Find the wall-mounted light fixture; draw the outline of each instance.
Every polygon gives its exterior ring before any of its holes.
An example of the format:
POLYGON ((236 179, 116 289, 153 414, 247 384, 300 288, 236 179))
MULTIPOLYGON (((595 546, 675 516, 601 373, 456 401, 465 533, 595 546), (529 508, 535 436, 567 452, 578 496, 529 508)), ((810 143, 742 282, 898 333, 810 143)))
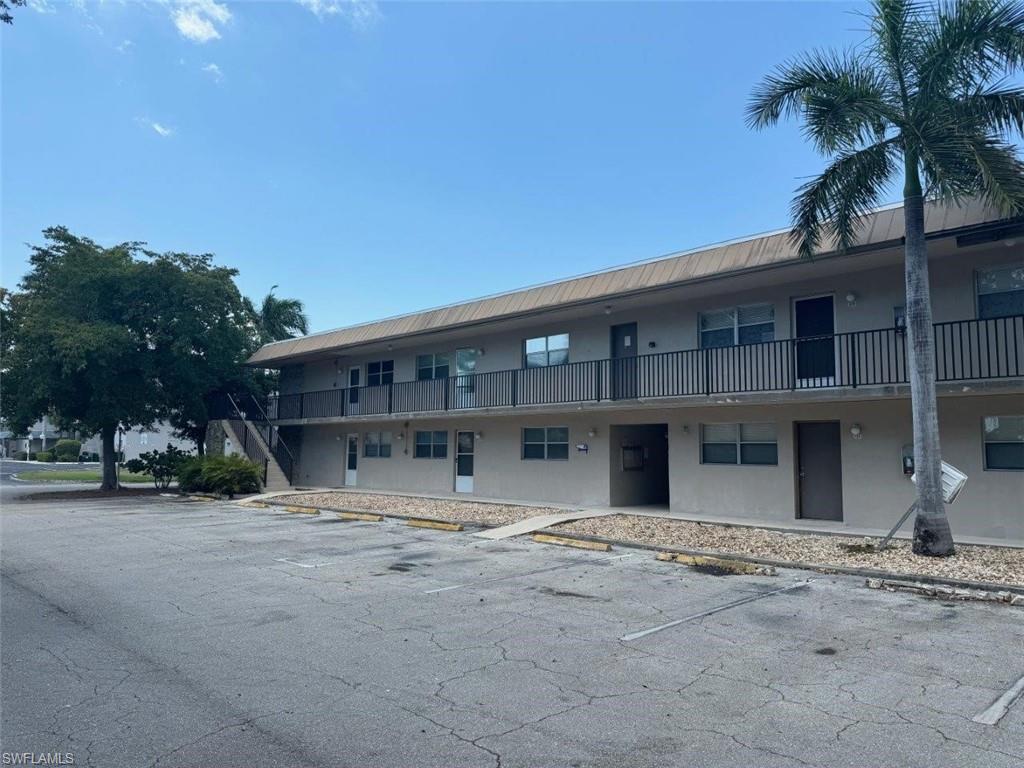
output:
POLYGON ((853 423, 850 428, 850 433, 854 440, 860 440, 863 435, 862 426, 858 423, 853 423))
POLYGON ((688 424, 683 424, 682 427, 682 432, 685 434, 689 434, 690 430, 690 428, 688 424))
POLYGON ((652 340, 653 341, 649 341, 647 346, 652 349, 657 347, 656 346, 656 342, 652 340))
POLYGON ((484 436, 482 431, 479 431, 475 432, 475 439, 482 439, 484 436))
POLYGON ((603 310, 605 315, 610 315, 612 312, 612 306, 610 305, 605 305, 603 310))
POLYGON ((592 427, 588 431, 588 436, 592 438, 596 436, 597 434, 597 429, 592 427))
POLYGON ((845 298, 847 305, 851 307, 856 306, 857 302, 857 294, 851 291, 846 294, 845 298))
POLYGON ((400 441, 404 440, 404 433, 402 432, 398 432, 396 438, 400 441))

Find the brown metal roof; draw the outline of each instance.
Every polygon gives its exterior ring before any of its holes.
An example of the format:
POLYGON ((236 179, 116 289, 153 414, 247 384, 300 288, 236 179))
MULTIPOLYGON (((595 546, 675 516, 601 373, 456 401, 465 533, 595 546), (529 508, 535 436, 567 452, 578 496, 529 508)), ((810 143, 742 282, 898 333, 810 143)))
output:
MULTIPOLYGON (((249 363, 272 367, 286 363, 292 358, 342 350, 352 346, 419 333, 451 329, 472 323, 509 318, 526 313, 607 299, 633 293, 800 260, 786 230, 667 256, 652 260, 419 312, 324 332, 265 345, 250 358, 249 363)), ((926 207, 926 233, 933 234, 998 221, 1000 217, 993 209, 972 201, 961 206, 930 204, 926 207)), ((902 207, 896 206, 871 213, 862 229, 858 248, 898 242, 904 235, 902 207)))

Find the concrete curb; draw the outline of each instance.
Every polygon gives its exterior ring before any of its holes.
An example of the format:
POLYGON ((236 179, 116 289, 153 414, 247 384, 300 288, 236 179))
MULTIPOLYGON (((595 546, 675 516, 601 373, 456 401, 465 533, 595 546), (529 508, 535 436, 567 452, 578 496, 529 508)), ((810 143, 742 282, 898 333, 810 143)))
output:
MULTIPOLYGON (((655 552, 668 552, 693 556, 736 561, 780 568, 859 576, 887 580, 914 581, 926 584, 947 585, 960 588, 993 591, 1007 591, 1017 594, 1024 594, 1024 585, 1015 585, 954 579, 917 574, 894 572, 866 568, 802 562, 796 562, 721 552, 713 550, 700 550, 668 547, 580 534, 572 534, 574 538, 655 552)), ((547 529, 551 532, 557 529, 547 529)))
MULTIPOLYGON (((716 551, 668 547, 580 534, 566 534, 555 528, 547 528, 534 532, 564 538, 654 552, 662 552, 735 561, 784 569, 801 570, 848 575, 887 580, 914 581, 926 584, 951 586, 959 588, 992 591, 1006 591, 1024 595, 1024 585, 1013 585, 936 577, 920 574, 910 574, 866 568, 802 562, 795 562, 716 551)), ((468 529, 492 528, 500 526, 480 522, 466 521, 461 524, 468 529)), ((389 513, 379 513, 384 517, 402 520, 425 519, 389 513)), ((361 512, 358 510, 324 509, 325 512, 361 512)), ((286 506, 268 499, 267 504, 277 506, 286 506)), ((451 521, 439 520, 436 522, 451 523, 451 521)))

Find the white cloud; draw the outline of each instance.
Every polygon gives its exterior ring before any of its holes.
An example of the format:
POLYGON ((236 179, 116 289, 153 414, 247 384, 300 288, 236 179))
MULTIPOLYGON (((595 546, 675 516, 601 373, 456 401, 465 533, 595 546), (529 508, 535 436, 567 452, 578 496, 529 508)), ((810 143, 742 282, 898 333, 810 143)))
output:
POLYGON ((174 129, 159 122, 143 117, 134 118, 138 124, 150 128, 161 137, 165 138, 169 137, 175 133, 174 129))
POLYGON ((221 82, 224 76, 222 71, 216 63, 208 63, 201 68, 203 72, 207 73, 213 78, 215 82, 221 82))
POLYGON ((134 45, 133 41, 129 39, 124 39, 121 43, 115 46, 116 50, 121 53, 127 53, 134 45))
POLYGON ((28 6, 38 13, 51 14, 57 12, 54 6, 50 4, 48 0, 29 0, 28 6))
POLYGON ((371 26, 382 17, 377 0, 297 0, 297 2, 321 19, 331 16, 337 16, 343 18, 356 29, 365 29, 371 26))
POLYGON ((197 43, 206 43, 221 37, 219 28, 226 24, 233 16, 227 6, 212 0, 179 0, 171 13, 172 20, 181 35, 190 40, 197 43))

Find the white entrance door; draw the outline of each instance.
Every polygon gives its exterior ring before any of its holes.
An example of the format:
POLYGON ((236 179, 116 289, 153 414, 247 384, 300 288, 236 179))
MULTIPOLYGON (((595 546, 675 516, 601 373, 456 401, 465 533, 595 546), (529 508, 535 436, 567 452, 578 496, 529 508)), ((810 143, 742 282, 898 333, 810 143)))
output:
POLYGON ((455 491, 461 493, 473 493, 474 458, 474 433, 470 431, 457 431, 456 436, 455 479, 455 491))
POLYGON ((357 471, 359 444, 359 437, 357 433, 347 435, 346 452, 346 459, 345 482, 345 486, 355 486, 357 483, 357 471))

